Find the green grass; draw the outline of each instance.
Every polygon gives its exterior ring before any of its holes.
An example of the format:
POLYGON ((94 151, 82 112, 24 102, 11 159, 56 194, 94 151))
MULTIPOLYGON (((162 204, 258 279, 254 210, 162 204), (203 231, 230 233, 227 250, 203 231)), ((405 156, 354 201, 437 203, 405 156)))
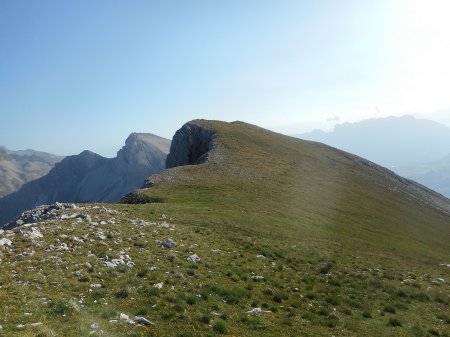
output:
POLYGON ((146 200, 158 203, 129 205, 105 205, 118 213, 91 207, 78 212, 89 213, 94 221, 114 219, 114 223, 93 226, 70 219, 36 225, 45 236, 41 245, 17 234, 12 237, 15 246, 0 251, 2 271, 0 275, 0 321, 5 336, 84 336, 90 333, 90 324, 97 322, 105 336, 213 336, 219 334, 231 336, 428 336, 433 330, 443 336, 449 328, 449 269, 439 264, 450 263, 449 217, 409 197, 404 187, 359 162, 325 146, 281 136, 242 123, 232 124, 196 122, 217 132, 217 146, 211 155, 211 163, 169 170, 154 178, 157 186, 138 192, 146 200), (149 318, 156 326, 131 326, 122 321, 111 323, 121 313, 149 318), (116 258, 128 254, 134 263, 133 267, 107 268, 102 257, 116 258), (164 249, 154 242, 171 237, 178 245, 173 249, 164 249), (57 246, 64 241, 71 247, 69 251, 45 251, 51 245, 57 246), (185 259, 195 252, 203 261, 197 265, 185 259), (255 307, 263 308, 260 317, 246 313, 255 307), (432 281, 439 276, 447 282, 436 286, 432 281), (100 229, 108 238, 102 241, 95 235, 100 229), (34 256, 17 257, 20 253, 33 250, 34 256), (32 327, 33 322, 43 322, 42 326, 32 327), (83 243, 73 240, 73 236, 84 239, 83 243), (16 327, 20 324, 26 325, 22 331, 16 327), (74 273, 81 270, 79 279, 74 273), (175 228, 163 226, 167 222, 175 228), (160 290, 154 286, 162 283, 160 290))

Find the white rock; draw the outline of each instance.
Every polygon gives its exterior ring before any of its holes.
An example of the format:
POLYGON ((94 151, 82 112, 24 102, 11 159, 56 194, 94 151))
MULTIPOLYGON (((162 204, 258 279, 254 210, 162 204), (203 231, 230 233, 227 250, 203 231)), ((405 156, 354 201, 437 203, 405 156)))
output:
POLYGON ((129 318, 129 316, 123 313, 120 313, 119 318, 121 320, 128 320, 129 318))
POLYGON ((115 324, 119 321, 117 320, 109 320, 109 323, 111 324, 115 324))
POLYGON ((143 317, 142 317, 137 316, 132 319, 132 320, 137 323, 142 325, 151 326, 149 325, 154 325, 154 323, 153 323, 147 319, 143 317))
POLYGON ((154 286, 155 288, 160 289, 163 287, 163 282, 159 282, 161 283, 156 283, 154 286))
POLYGON ((261 311, 261 308, 254 308, 251 310, 246 312, 249 314, 256 315, 258 315, 256 316, 260 315, 261 311))
POLYGON ((90 326, 91 329, 98 329, 99 327, 99 323, 95 322, 96 323, 92 323, 90 326))
POLYGON ((38 327, 43 325, 43 323, 41 322, 38 322, 34 323, 29 324, 33 327, 38 327))
POLYGON ((18 329, 24 329, 25 327, 25 325, 21 324, 20 324, 15 327, 18 329))
POLYGON ((6 238, 2 238, 1 240, 0 238, 0 246, 10 246, 12 245, 12 241, 11 240, 6 238))
POLYGON ((438 278, 434 280, 433 283, 437 284, 441 284, 445 283, 445 280, 442 278, 438 278))
POLYGON ((264 279, 264 277, 259 275, 254 275, 250 277, 255 280, 260 280, 264 279))
POLYGON ((31 227, 30 230, 32 231, 28 234, 31 239, 42 238, 44 237, 42 233, 36 228, 35 227, 31 227))
POLYGON ((190 256, 187 258, 187 262, 188 261, 195 263, 199 263, 201 262, 201 258, 196 254, 194 254, 190 256))

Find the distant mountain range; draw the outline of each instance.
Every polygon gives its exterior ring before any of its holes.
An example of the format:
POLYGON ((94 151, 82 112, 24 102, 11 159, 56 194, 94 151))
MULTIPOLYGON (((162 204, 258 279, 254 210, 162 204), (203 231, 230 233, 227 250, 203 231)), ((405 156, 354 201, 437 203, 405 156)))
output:
POLYGON ((25 210, 44 204, 48 204, 56 202, 117 202, 125 194, 143 185, 144 181, 148 176, 165 169, 165 160, 170 148, 170 140, 165 139, 151 134, 133 133, 127 139, 124 146, 117 154, 115 158, 105 158, 90 151, 84 151, 78 155, 68 156, 58 163, 54 167, 47 175, 23 185, 19 190, 0 199, 0 224, 8 222, 25 210))
POLYGON ((356 123, 337 124, 332 132, 326 132, 318 130, 307 133, 296 135, 296 137, 308 140, 318 141, 357 155, 375 162, 383 166, 391 168, 402 166, 408 166, 431 162, 442 159, 450 153, 450 128, 442 124, 433 121, 422 119, 417 119, 411 116, 403 116, 364 120, 356 123))
POLYGON ((450 128, 442 124, 433 121, 422 119, 417 119, 411 116, 404 116, 365 120, 355 123, 347 123, 336 125, 333 131, 327 132, 316 130, 312 132, 296 135, 296 137, 308 140, 317 141, 357 155, 389 168, 403 176, 418 182, 450 198, 450 128))
POLYGON ((15 151, 9 150, 4 147, 0 147, 0 198, 16 191, 24 184, 28 182, 39 178, 47 174, 54 166, 57 162, 61 161, 64 157, 53 155, 48 153, 31 150, 15 151))

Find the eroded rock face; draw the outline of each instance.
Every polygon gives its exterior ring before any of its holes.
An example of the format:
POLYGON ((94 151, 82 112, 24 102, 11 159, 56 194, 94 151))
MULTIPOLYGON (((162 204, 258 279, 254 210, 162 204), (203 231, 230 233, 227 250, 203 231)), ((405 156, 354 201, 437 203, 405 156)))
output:
POLYGON ((208 160, 208 153, 213 147, 214 136, 213 132, 191 122, 189 122, 176 132, 171 143, 170 152, 167 157, 166 162, 166 168, 169 168, 186 165, 194 165, 204 163, 208 160))

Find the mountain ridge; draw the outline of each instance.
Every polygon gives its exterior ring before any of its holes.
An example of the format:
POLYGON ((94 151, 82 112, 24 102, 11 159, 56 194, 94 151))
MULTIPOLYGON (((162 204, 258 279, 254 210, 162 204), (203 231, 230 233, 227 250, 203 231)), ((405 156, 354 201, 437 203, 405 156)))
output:
POLYGON ((55 166, 47 175, 26 184, 19 191, 0 199, 0 223, 6 223, 26 210, 42 204, 50 204, 57 201, 64 202, 116 202, 125 194, 141 185, 146 177, 150 174, 164 169, 165 157, 169 147, 170 141, 156 135, 132 133, 127 139, 124 146, 118 151, 116 158, 105 158, 89 150, 84 150, 80 154, 67 157, 55 166))
POLYGON ((22 337, 43 333, 47 335, 78 336, 101 334, 115 336, 207 336, 219 334, 239 336, 410 336, 445 335, 450 319, 448 315, 450 266, 448 238, 450 234, 449 215, 433 206, 442 198, 425 189, 422 196, 414 191, 422 187, 360 158, 322 144, 288 137, 241 122, 230 123, 215 121, 195 120, 186 124, 177 132, 167 160, 171 168, 149 177, 146 186, 126 196, 120 204, 57 204, 27 212, 22 226, 0 232, 2 268, 0 294, 4 310, 0 310, 0 319, 6 334, 22 337))

